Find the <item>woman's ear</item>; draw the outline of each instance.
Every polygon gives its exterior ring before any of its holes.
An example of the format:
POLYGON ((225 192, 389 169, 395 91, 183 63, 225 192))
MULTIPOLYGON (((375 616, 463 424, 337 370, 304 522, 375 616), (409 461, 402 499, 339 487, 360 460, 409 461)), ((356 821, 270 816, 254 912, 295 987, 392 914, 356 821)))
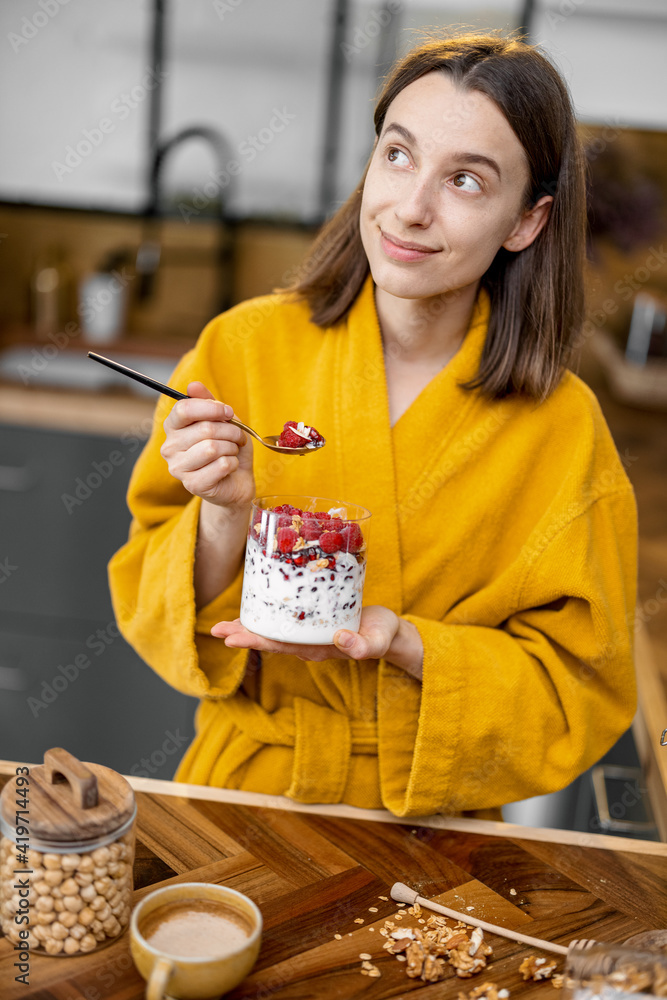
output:
POLYGON ((524 212, 511 233, 502 245, 505 249, 515 252, 522 250, 531 245, 548 220, 551 205, 554 196, 546 195, 541 198, 530 208, 524 212))

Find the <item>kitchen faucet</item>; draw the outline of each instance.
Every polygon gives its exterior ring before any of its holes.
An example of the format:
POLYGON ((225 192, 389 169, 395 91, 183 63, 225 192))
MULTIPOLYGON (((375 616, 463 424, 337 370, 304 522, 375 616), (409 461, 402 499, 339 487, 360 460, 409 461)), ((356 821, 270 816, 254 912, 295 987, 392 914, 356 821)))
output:
MULTIPOLYGON (((157 145, 151 162, 149 199, 144 212, 144 228, 143 237, 136 256, 136 269, 138 277, 137 294, 139 301, 146 302, 154 292, 154 284, 161 257, 160 230, 164 213, 161 203, 161 179, 165 160, 173 150, 191 139, 203 139, 214 151, 219 169, 217 177, 227 177, 227 198, 231 192, 233 180, 224 167, 232 158, 229 144, 222 134, 212 127, 195 125, 186 127, 167 140, 157 145)), ((219 258, 221 294, 218 309, 222 311, 230 306, 232 251, 228 232, 230 220, 225 211, 225 199, 222 192, 222 184, 218 182, 217 193, 212 196, 220 228, 220 241, 219 258)))

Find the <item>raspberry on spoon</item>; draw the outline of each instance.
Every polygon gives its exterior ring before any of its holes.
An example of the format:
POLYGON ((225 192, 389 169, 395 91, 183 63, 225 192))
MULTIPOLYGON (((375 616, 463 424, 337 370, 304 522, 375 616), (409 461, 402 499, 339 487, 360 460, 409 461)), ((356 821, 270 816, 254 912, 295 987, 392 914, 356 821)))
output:
POLYGON ((302 422, 297 422, 292 420, 286 422, 277 443, 282 447, 296 448, 309 447, 315 448, 320 447, 325 443, 323 437, 311 426, 306 425, 302 422))

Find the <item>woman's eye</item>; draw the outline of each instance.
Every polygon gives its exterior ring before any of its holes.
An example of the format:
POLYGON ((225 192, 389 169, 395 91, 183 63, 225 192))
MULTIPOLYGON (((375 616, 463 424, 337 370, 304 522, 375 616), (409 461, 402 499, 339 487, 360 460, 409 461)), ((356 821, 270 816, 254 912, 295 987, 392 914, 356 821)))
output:
POLYGON ((454 185, 460 189, 468 191, 480 191, 481 187, 477 180, 470 174, 463 172, 456 175, 453 179, 454 185))
POLYGON ((393 147, 388 150, 387 157, 391 163, 398 163, 401 165, 409 165, 409 160, 406 154, 401 150, 393 147))

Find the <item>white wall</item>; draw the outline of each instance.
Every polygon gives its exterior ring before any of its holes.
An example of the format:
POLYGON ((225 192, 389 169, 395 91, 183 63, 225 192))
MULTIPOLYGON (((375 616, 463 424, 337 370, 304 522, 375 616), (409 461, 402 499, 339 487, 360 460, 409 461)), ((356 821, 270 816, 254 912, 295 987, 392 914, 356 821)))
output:
POLYGON ((534 24, 534 40, 544 45, 570 85, 579 118, 583 121, 639 128, 665 130, 667 126, 667 0, 537 0, 534 24))
MULTIPOLYGON (((0 199, 140 211, 146 200, 148 92, 142 82, 148 69, 152 3, 147 0, 4 0, 0 4, 0 199), (87 141, 85 130, 99 142, 70 171, 56 166, 65 163, 67 148, 87 141), (96 131, 104 118, 108 132, 96 131)), ((241 167, 230 206, 234 214, 312 219, 316 211, 321 166, 332 0, 171 0, 167 37, 168 74, 164 82, 163 138, 190 124, 211 125, 222 132, 241 167), (251 160, 247 142, 253 135, 267 139, 251 160), (283 128, 267 132, 272 121, 283 128)), ((667 0, 537 0, 534 33, 568 78, 581 119, 650 128, 667 127, 667 0)), ((381 66, 380 10, 392 12, 385 28, 401 53, 417 40, 420 28, 468 25, 480 29, 516 27, 523 5, 519 0, 488 0, 479 4, 436 0, 354 0, 347 32, 337 197, 341 202, 357 183, 372 144, 372 112, 381 66)), ((201 189, 217 166, 205 144, 192 143, 172 155, 165 174, 166 187, 176 201, 201 189)))
MULTIPOLYGON (((2 0, 0 7, 0 130, 4 148, 0 168, 0 199, 139 211, 146 199, 148 95, 141 82, 147 71, 152 4, 147 0, 2 0), (100 142, 69 173, 66 147, 88 142, 85 130, 100 142), (108 133, 97 134, 101 119, 107 119, 108 133)), ((191 123, 211 125, 222 131, 242 166, 231 207, 235 214, 312 218, 316 211, 322 149, 332 0, 171 0, 167 34, 168 74, 164 83, 163 137, 191 123), (269 126, 276 108, 294 117, 252 159, 238 152, 242 143, 269 126)), ((378 80, 380 49, 378 14, 386 0, 357 0, 352 4, 345 54, 346 75, 339 154, 338 199, 343 200, 358 181, 372 143, 372 111, 378 80)), ((469 22, 471 5, 408 1, 388 3, 401 49, 412 41, 411 27, 469 22)), ((171 194, 190 194, 205 183, 216 166, 205 144, 192 143, 172 155, 165 176, 171 194)), ((488 2, 471 6, 481 27, 512 25, 518 0, 488 2)))
POLYGON ((146 40, 150 20, 148 2, 116 0, 111 5, 100 0, 70 0, 61 8, 56 0, 53 14, 46 13, 37 1, 4 0, 0 7, 0 130, 3 152, 0 168, 0 198, 52 203, 106 205, 110 207, 138 207, 141 193, 146 100, 125 116, 111 111, 114 101, 139 83, 147 65, 146 40), (93 129, 104 116, 111 120, 115 130, 105 135, 97 148, 71 173, 57 179, 51 163, 64 160, 66 147, 83 140, 83 129, 93 129))
MULTIPOLYGON (((0 7, 0 41, 5 49, 0 65, 0 126, 8 152, 0 169, 0 198, 140 210, 146 197, 148 93, 141 83, 148 69, 152 5, 146 0, 70 0, 25 43, 19 35, 31 32, 30 20, 40 12, 39 1, 5 0, 0 7), (70 174, 53 165, 65 162, 67 146, 75 146, 106 117, 112 129, 70 174)), ((209 0, 172 0, 167 33, 167 75, 164 81, 164 137, 189 124, 213 125, 226 136, 234 152, 245 139, 268 125, 276 108, 294 117, 253 159, 243 158, 235 209, 240 212, 308 211, 313 205, 313 176, 301 164, 314 162, 319 141, 318 112, 322 106, 328 2, 246 0, 222 15, 209 0)), ((217 166, 204 144, 192 144, 175 153, 168 165, 170 188, 189 192, 217 166)))

